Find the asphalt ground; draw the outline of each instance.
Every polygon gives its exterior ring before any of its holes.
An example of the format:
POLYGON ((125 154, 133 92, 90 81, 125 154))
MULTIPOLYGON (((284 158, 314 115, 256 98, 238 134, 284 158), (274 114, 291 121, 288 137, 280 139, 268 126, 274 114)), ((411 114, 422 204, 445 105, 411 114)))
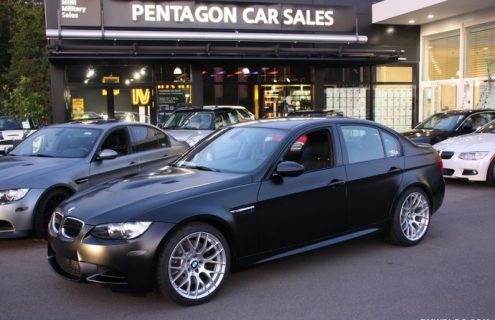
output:
POLYGON ((180 307, 156 292, 141 296, 115 292, 97 285, 73 283, 63 279, 52 272, 46 261, 46 242, 37 239, 0 240, 0 319, 120 319, 348 319, 495 319, 495 189, 482 184, 472 184, 448 181, 444 206, 433 216, 429 233, 420 245, 409 248, 398 247, 385 243, 377 236, 370 236, 308 253, 261 265, 231 275, 222 291, 209 303, 194 307, 180 307))

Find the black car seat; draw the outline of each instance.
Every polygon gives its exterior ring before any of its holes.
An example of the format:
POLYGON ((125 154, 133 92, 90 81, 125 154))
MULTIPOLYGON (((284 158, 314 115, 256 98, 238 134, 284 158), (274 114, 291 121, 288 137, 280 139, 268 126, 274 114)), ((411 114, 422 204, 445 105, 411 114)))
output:
POLYGON ((308 135, 308 140, 304 146, 301 156, 300 163, 304 166, 306 171, 316 170, 326 168, 332 166, 332 161, 328 136, 324 134, 319 133, 312 135, 308 135))

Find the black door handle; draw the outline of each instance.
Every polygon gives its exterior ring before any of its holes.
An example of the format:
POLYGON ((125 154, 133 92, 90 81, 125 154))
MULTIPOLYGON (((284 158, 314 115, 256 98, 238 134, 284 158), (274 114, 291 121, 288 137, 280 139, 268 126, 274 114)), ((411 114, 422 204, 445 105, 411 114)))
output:
POLYGON ((130 165, 135 165, 137 163, 133 161, 128 164, 130 165))
POLYGON ((391 173, 398 173, 402 171, 402 169, 398 167, 394 167, 396 166, 392 167, 391 167, 388 172, 391 173))
POLYGON ((344 180, 336 179, 332 179, 328 185, 326 186, 334 187, 345 184, 345 181, 344 180))

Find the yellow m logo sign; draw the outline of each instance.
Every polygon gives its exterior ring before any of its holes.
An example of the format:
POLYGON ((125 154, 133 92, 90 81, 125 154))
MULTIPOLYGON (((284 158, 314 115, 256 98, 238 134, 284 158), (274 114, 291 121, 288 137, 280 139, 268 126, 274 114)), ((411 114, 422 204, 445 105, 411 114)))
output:
POLYGON ((151 97, 151 93, 150 89, 132 89, 131 94, 132 92, 132 104, 135 105, 147 105, 150 103, 151 97))

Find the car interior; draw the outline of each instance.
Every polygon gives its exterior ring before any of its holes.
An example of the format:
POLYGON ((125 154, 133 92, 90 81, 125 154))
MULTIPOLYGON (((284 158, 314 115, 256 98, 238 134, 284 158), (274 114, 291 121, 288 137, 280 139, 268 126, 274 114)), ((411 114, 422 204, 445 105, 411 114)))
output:
POLYGON ((108 149, 112 150, 118 153, 119 156, 128 154, 128 147, 129 145, 128 140, 127 133, 125 129, 118 129, 109 134, 102 144, 101 150, 108 149))
POLYGON ((312 171, 327 168, 333 166, 333 160, 332 145, 330 135, 327 130, 320 130, 300 137, 293 145, 285 156, 283 160, 297 162, 301 164, 305 167, 305 171, 312 171))

